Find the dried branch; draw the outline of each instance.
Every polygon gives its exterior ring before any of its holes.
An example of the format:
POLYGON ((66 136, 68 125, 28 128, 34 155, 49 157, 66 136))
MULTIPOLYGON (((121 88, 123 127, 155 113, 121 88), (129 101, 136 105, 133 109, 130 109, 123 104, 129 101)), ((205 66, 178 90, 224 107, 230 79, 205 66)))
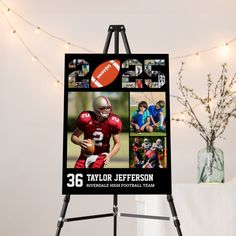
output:
POLYGON ((182 63, 178 76, 177 84, 181 95, 177 95, 171 96, 175 99, 183 106, 185 111, 186 117, 182 119, 177 118, 172 120, 184 122, 186 124, 190 127, 194 128, 200 132, 200 134, 207 143, 208 146, 213 144, 216 138, 221 138, 228 124, 231 117, 236 118, 236 92, 233 88, 236 83, 236 73, 230 80, 227 74, 227 65, 223 64, 220 76, 215 84, 210 74, 208 75, 207 84, 207 94, 205 97, 201 97, 191 88, 186 87, 183 83, 183 69, 184 63, 182 63), (199 106, 203 106, 205 109, 208 123, 204 126, 197 113, 193 104, 192 106, 194 100, 194 103, 198 102, 199 106))

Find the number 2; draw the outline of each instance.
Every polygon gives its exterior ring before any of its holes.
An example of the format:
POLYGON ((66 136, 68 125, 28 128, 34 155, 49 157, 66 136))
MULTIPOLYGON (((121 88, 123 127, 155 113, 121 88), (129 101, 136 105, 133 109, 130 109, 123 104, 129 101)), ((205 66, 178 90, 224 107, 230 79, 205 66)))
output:
POLYGON ((114 121, 118 123, 119 123, 120 119, 119 121, 119 118, 113 116, 112 119, 114 121))
POLYGON ((102 145, 102 141, 104 137, 104 134, 103 133, 99 131, 96 131, 93 133, 93 137, 95 138, 93 138, 95 146, 97 146, 101 147, 102 145))
POLYGON ((83 115, 82 113, 82 118, 89 118, 90 116, 90 114, 88 113, 84 113, 83 115))

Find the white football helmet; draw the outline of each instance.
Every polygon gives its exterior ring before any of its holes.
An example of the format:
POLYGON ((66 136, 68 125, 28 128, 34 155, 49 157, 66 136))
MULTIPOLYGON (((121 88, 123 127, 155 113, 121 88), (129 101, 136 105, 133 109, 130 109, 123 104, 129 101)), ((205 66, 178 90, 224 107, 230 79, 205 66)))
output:
POLYGON ((101 118, 107 119, 109 116, 112 110, 112 107, 109 99, 105 96, 100 96, 96 97, 93 101, 93 109, 97 117, 99 118, 103 117, 101 118))
POLYGON ((161 139, 157 139, 156 141, 156 145, 157 144, 161 145, 162 144, 162 140, 161 139))

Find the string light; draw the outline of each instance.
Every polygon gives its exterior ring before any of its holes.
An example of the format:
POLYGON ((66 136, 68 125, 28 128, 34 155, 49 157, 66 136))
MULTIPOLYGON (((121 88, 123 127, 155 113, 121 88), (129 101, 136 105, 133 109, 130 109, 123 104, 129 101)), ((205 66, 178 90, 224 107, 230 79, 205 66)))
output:
MULTIPOLYGON (((186 118, 186 111, 182 111, 180 112, 172 113, 171 116, 172 117, 171 120, 174 121, 180 121, 186 118)), ((192 106, 193 110, 194 109, 198 107, 201 107, 202 105, 202 103, 199 103, 192 106)), ((172 94, 171 97, 173 97, 172 94)))
MULTIPOLYGON (((66 40, 53 34, 41 27, 36 25, 29 21, 23 16, 10 7, 2 0, 0 0, 0 3, 5 7, 6 11, 6 15, 9 15, 10 12, 15 15, 24 22, 32 27, 34 27, 36 33, 41 32, 42 32, 51 37, 62 42, 64 42, 65 48, 67 49, 71 46, 76 47, 88 52, 92 52, 93 53, 94 51, 74 43, 69 42, 66 40)), ((229 50, 229 45, 234 42, 236 41, 236 38, 232 38, 232 39, 223 44, 221 44, 205 49, 196 51, 195 52, 184 55, 170 57, 170 60, 174 60, 187 58, 188 57, 195 56, 198 61, 200 58, 200 54, 206 53, 213 50, 224 47, 224 54, 227 54, 229 50)), ((22 44, 27 48, 28 52, 32 50, 28 50, 29 48, 26 44, 22 37, 16 32, 16 30, 11 27, 13 31, 12 34, 18 36, 22 42, 22 44)), ((52 74, 51 72, 37 57, 37 61, 48 71, 50 71, 49 73, 52 74)), ((57 84, 57 80, 54 75, 52 76, 56 82, 57 84)), ((32 61, 34 57, 36 58, 33 54, 32 57, 32 61)))
POLYGON ((226 55, 229 51, 229 44, 227 43, 226 42, 223 48, 223 49, 226 55))
POLYGON ((65 48, 68 49, 69 48, 71 43, 69 42, 68 41, 65 45, 65 48))
POLYGON ((198 51, 196 54, 196 59, 199 60, 200 60, 200 57, 198 51))
MULTIPOLYGON (((51 33, 45 29, 33 23, 28 20, 23 16, 13 9, 11 9, 11 12, 24 22, 29 25, 35 29, 39 28, 41 32, 42 32, 49 36, 50 37, 60 41, 66 44, 68 44, 68 40, 66 40, 62 38, 51 33)), ((95 52, 87 48, 71 42, 70 41, 69 45, 83 50, 89 52, 93 53, 95 52)), ((5 8, 10 10, 10 8, 3 2, 5 1, 0 0, 0 1, 5 8)))
POLYGON ((36 61, 37 59, 36 55, 35 57, 34 55, 32 58, 32 61, 36 61))
POLYGON ((60 83, 60 81, 58 80, 54 82, 54 86, 57 87, 60 83))
POLYGON ((201 50, 200 50, 196 53, 197 52, 193 53, 190 53, 185 55, 172 57, 169 59, 172 60, 182 59, 194 56, 198 58, 196 59, 201 59, 200 58, 199 54, 201 54, 209 52, 223 47, 225 52, 228 52, 229 50, 229 45, 236 41, 236 37, 234 38, 233 38, 229 41, 225 43, 214 46, 213 47, 201 50), (198 57, 199 55, 199 58, 198 57))
POLYGON ((39 33, 40 31, 40 27, 38 26, 35 30, 36 33, 39 33))
POLYGON ((7 17, 3 13, 2 11, 1 14, 5 19, 8 25, 12 30, 12 33, 17 36, 20 41, 25 48, 31 56, 32 57, 32 61, 36 61, 36 59, 38 63, 50 74, 52 79, 54 80, 57 85, 61 84, 62 85, 64 84, 57 79, 57 78, 45 64, 37 57, 35 55, 28 45, 25 42, 22 36, 17 32, 16 31, 12 25, 9 21, 7 17))
POLYGON ((228 52, 229 48, 229 44, 227 42, 225 45, 225 48, 228 52))
POLYGON ((229 55, 229 43, 228 42, 223 45, 222 46, 220 49, 221 53, 221 56, 225 57, 229 55))
MULTIPOLYGON (((61 41, 65 43, 65 48, 67 48, 70 46, 76 47, 88 52, 93 52, 91 53, 95 52, 91 50, 80 45, 73 43, 69 43, 69 45, 67 45, 68 43, 68 41, 49 32, 41 27, 37 26, 18 13, 14 10, 9 8, 2 0, 0 0, 0 1, 5 8, 10 12, 10 11, 27 24, 37 29, 38 27, 40 30, 40 31, 57 40, 61 41)), ((191 53, 184 55, 170 57, 170 61, 171 60, 183 59, 189 57, 194 56, 198 59, 200 59, 199 53, 200 54, 206 53, 213 50, 214 50, 223 46, 225 46, 225 48, 228 48, 230 44, 236 41, 236 38, 233 38, 226 43, 217 45, 210 48, 205 49, 197 51, 198 55, 197 57, 196 52, 191 53)), ((227 52, 227 49, 226 50, 227 52)))

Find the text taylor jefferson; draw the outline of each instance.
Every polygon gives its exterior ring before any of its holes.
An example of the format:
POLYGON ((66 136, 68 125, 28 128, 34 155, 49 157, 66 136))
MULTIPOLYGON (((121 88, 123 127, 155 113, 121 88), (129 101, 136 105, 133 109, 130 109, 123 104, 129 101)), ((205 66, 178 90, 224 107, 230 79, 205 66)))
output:
POLYGON ((113 179, 113 177, 112 174, 87 174, 87 180, 90 181, 115 181, 119 182, 124 181, 153 181, 153 174, 116 174, 113 179))

